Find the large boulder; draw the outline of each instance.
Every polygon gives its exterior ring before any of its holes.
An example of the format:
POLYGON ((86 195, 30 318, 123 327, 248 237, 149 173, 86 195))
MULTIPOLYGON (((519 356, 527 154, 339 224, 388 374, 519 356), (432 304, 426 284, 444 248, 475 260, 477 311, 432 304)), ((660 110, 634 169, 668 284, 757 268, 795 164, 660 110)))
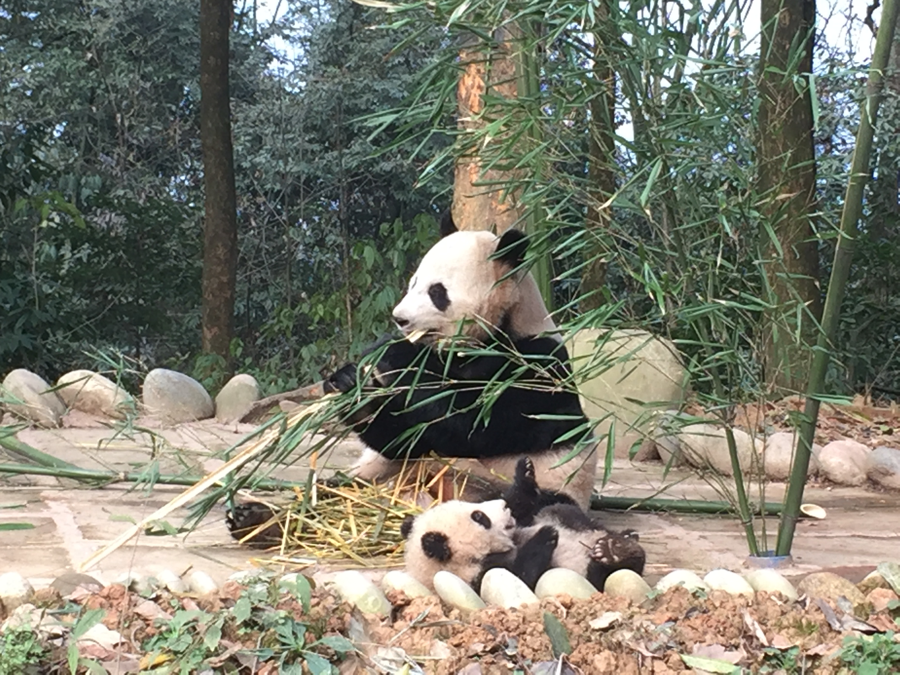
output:
POLYGON ((229 380, 216 397, 215 402, 215 414, 218 421, 226 424, 239 421, 249 410, 253 403, 257 401, 260 395, 258 383, 254 377, 248 374, 237 374, 229 380))
MULTIPOLYGON (((725 428, 711 424, 701 423, 684 427, 678 438, 680 453, 693 467, 711 469, 722 475, 734 476, 725 428)), ((752 437, 746 432, 740 429, 732 429, 740 468, 743 474, 758 471, 758 464, 762 457, 763 445, 762 440, 752 437)))
POLYGON ((614 418, 617 456, 624 456, 632 444, 652 431, 654 418, 662 411, 679 407, 685 399, 688 385, 688 376, 677 349, 668 341, 645 331, 593 329, 578 330, 572 337, 568 346, 583 406, 588 417, 594 420, 601 420, 596 429, 597 436, 608 433, 614 418))
MULTIPOLYGON (((764 444, 764 452, 765 474, 768 479, 783 481, 788 480, 790 476, 795 450, 795 446, 799 444, 799 439, 795 434, 788 432, 777 432, 766 438, 764 444)), ((817 475, 819 469, 818 462, 818 456, 822 448, 814 443, 808 467, 807 476, 817 475)))
POLYGON ((88 413, 122 419, 126 416, 129 409, 134 409, 134 400, 126 391, 104 376, 88 370, 76 370, 62 375, 57 382, 57 390, 59 395, 69 408, 82 411, 88 413))
POLYGON ((150 371, 143 382, 143 403, 150 414, 172 423, 182 423, 211 418, 214 413, 214 404, 209 394, 201 384, 189 376, 175 371, 160 368, 150 371))
POLYGON ((900 490, 900 449, 885 447, 879 447, 870 453, 867 464, 867 476, 873 481, 884 487, 900 490))
POLYGON ((868 447, 856 441, 849 439, 843 439, 830 442, 823 447, 819 454, 819 459, 820 474, 829 480, 842 485, 857 486, 863 485, 866 480, 867 464, 869 456, 872 452, 868 447))
POLYGON ((25 369, 16 369, 8 374, 0 387, 0 398, 3 402, 3 407, 15 416, 28 420, 39 426, 50 428, 58 427, 62 417, 66 412, 66 407, 63 401, 55 391, 51 391, 51 385, 38 375, 25 369))

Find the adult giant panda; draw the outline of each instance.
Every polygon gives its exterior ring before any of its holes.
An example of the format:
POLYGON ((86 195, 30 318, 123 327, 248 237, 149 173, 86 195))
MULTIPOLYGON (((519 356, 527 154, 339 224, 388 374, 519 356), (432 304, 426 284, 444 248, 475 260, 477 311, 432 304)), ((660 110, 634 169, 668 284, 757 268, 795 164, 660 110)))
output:
POLYGON ((325 392, 356 393, 366 397, 345 418, 367 447, 349 474, 366 481, 382 481, 398 474, 404 458, 421 459, 432 453, 442 458, 454 458, 453 468, 469 479, 461 496, 472 502, 498 498, 511 481, 519 458, 529 457, 542 479, 541 500, 551 504, 562 494, 584 509, 588 507, 596 473, 596 445, 576 391, 562 384, 570 374, 569 357, 531 274, 521 269, 528 245, 524 234, 512 228, 499 237, 487 231, 458 231, 448 213, 441 222, 441 239, 426 254, 411 279, 407 292, 393 311, 393 320, 407 339, 380 342, 365 353, 375 361, 373 368, 348 363, 325 381, 325 392), (488 410, 485 404, 485 392, 491 388, 501 391, 488 410))

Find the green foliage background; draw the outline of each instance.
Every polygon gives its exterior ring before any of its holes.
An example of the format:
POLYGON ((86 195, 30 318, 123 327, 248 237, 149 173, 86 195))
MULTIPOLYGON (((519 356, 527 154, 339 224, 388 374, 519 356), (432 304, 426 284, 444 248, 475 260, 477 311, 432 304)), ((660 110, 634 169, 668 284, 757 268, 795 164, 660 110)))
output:
MULTIPOLYGON (((604 322, 645 327, 675 339, 691 360, 697 386, 711 388, 711 363, 719 369, 729 396, 754 396, 760 389, 757 327, 768 302, 757 248, 763 223, 754 186, 755 158, 756 57, 738 30, 747 9, 715 2, 702 11, 670 2, 677 10, 662 24, 653 3, 622 4, 601 26, 593 4, 550 4, 545 1, 413 4, 394 16, 344 0, 315 2, 285 2, 286 13, 266 22, 250 7, 236 7, 232 40, 232 88, 240 234, 236 367, 257 375, 268 392, 311 382, 388 327, 389 315, 415 263, 436 237, 433 219, 449 202, 453 153, 486 139, 456 133, 455 93, 460 39, 497 28, 511 14, 542 26, 533 43, 542 72, 538 99, 496 103, 488 112, 495 127, 516 122, 527 143, 488 145, 485 155, 530 168, 520 187, 546 229, 534 252, 552 251, 559 318, 575 325, 604 322), (618 123, 630 122, 634 133, 617 137, 612 227, 598 238, 583 227, 591 201, 587 171, 590 102, 599 94, 591 69, 592 31, 605 38, 617 78, 618 123), (592 254, 608 258, 606 308, 594 316, 579 311, 580 270, 592 254)), ((147 368, 166 365, 194 373, 214 388, 221 382, 217 363, 199 356, 202 171, 198 130, 198 8, 169 0, 95 1, 74 7, 60 0, 11 0, 0 11, 0 371, 26 366, 51 380, 74 367, 98 367, 98 352, 120 352, 147 368)), ((835 392, 869 391, 895 397, 900 391, 900 217, 897 201, 900 113, 896 78, 889 87, 876 138, 878 157, 841 324, 841 353, 829 377, 835 392)), ((820 36, 815 56, 819 196, 817 227, 824 281, 830 269, 832 235, 840 212, 866 66, 820 36)))

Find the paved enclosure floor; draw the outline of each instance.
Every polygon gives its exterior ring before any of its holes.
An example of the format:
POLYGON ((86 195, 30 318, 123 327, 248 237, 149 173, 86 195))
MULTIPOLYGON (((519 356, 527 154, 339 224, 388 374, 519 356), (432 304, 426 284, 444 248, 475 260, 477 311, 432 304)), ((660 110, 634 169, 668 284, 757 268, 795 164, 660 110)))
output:
MULTIPOLYGON (((186 488, 163 486, 148 492, 120 485, 99 489, 86 488, 73 481, 44 477, 18 476, 0 481, 0 522, 31 522, 35 529, 0 531, 0 572, 16 570, 41 585, 86 559, 96 550, 181 493, 186 488)), ((781 571, 788 577, 816 570, 838 568, 849 577, 862 576, 883 560, 900 560, 900 495, 868 489, 809 485, 804 500, 827 509, 826 520, 802 519, 798 524, 793 553, 794 565, 781 571)), ((174 473, 188 465, 198 475, 221 463, 211 455, 239 441, 254 428, 248 425, 226 426, 208 421, 174 428, 160 428, 127 438, 102 425, 46 431, 30 429, 19 432, 19 440, 80 467, 135 472, 156 458, 161 473, 174 473)), ((636 528, 648 552, 647 577, 651 582, 674 567, 685 567, 702 573, 719 566, 738 571, 746 564, 747 548, 739 522, 735 518, 715 516, 609 512, 600 515, 611 528, 636 528)), ((180 574, 193 567, 204 570, 220 582, 236 571, 253 568, 253 558, 261 554, 234 544, 224 526, 224 509, 220 504, 191 535, 185 536, 139 536, 87 571, 107 584, 126 572, 152 573, 165 567, 180 574)), ((600 489, 604 495, 638 497, 655 495, 673 499, 720 499, 715 488, 688 471, 675 469, 663 479, 661 465, 616 460, 609 483, 600 489)), ((328 457, 320 458, 318 466, 347 467, 359 449, 357 442, 345 441, 328 457)), ((278 469, 280 479, 302 481, 309 468, 303 457, 291 467, 278 469)), ((766 501, 780 502, 786 485, 777 483, 766 485, 766 501)), ((774 548, 777 519, 768 519, 768 548, 774 548)), ((187 511, 181 508, 166 519, 179 526, 187 511)), ((332 571, 322 567, 312 570, 321 577, 332 571)), ((759 499, 759 487, 753 484, 753 499, 759 499)))

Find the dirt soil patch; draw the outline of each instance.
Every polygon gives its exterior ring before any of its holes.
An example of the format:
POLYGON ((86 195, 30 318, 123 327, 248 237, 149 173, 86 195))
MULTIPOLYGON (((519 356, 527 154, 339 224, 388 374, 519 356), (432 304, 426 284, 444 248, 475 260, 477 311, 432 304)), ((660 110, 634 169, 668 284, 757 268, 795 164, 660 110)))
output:
MULTIPOLYGON (((522 609, 487 608, 467 615, 448 609, 436 597, 409 600, 399 592, 388 596, 394 607, 391 618, 365 616, 321 587, 299 595, 278 589, 273 582, 245 586, 229 581, 216 596, 198 597, 159 591, 145 598, 115 583, 95 593, 80 592, 65 601, 51 591, 41 593, 34 602, 68 626, 91 610, 102 610, 101 624, 119 637, 107 644, 79 643, 81 656, 102 665, 107 673, 146 673, 217 672, 267 675, 282 672, 335 672, 323 669, 329 662, 342 673, 375 673, 394 672, 475 675, 519 673, 576 673, 659 674, 699 672, 828 673, 858 672, 845 659, 844 641, 874 634, 890 645, 899 622, 900 603, 864 610, 865 616, 852 616, 840 607, 802 598, 795 603, 761 592, 750 598, 717 591, 695 596, 679 586, 636 605, 626 599, 598 594, 585 601, 559 596, 522 609), (304 670, 283 670, 290 663, 305 663, 304 670)), ((53 642, 45 656, 50 672, 66 663, 70 640, 53 642)))

